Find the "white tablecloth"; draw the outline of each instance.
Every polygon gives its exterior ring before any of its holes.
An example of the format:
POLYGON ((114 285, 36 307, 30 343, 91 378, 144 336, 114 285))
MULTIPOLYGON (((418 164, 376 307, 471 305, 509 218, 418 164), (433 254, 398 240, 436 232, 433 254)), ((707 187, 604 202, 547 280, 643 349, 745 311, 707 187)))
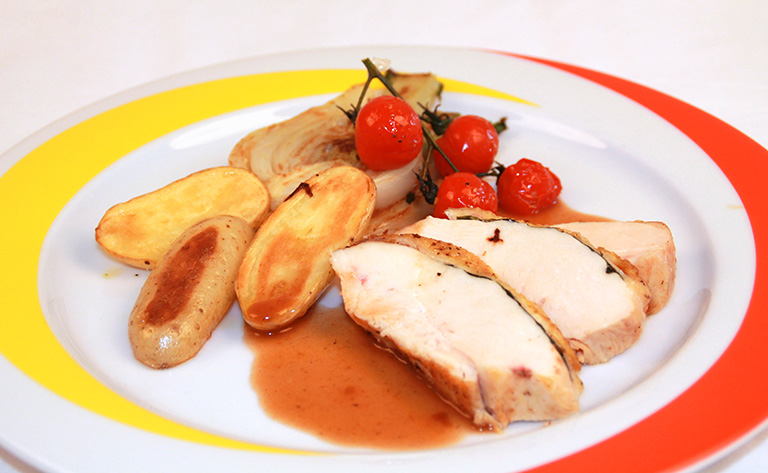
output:
MULTIPOLYGON (((602 0, 572 1, 433 0, 345 1, 284 0, 277 2, 254 0, 137 0, 131 1, 2 0, 0 7, 0 154, 29 135, 53 121, 88 104, 131 87, 183 71, 261 54, 309 48, 375 44, 463 46, 504 50, 571 63, 629 79, 677 97, 719 117, 768 148, 768 5, 760 0, 670 2, 659 0, 609 2, 602 0)), ((768 471, 768 437, 763 433, 705 471, 732 473, 768 471)), ((33 471, 0 445, 0 472, 33 471)))

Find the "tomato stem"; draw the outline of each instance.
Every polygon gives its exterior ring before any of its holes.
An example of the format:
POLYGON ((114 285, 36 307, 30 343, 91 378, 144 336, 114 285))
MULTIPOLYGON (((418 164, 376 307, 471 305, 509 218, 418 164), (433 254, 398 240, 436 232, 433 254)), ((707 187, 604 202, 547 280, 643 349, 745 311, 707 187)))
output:
MULTIPOLYGON (((424 124, 422 122, 422 127, 423 133, 425 137, 432 147, 440 153, 440 154, 447 162, 450 165, 454 172, 459 172, 458 168, 454 164, 447 156, 443 150, 439 146, 434 138, 424 124)), ((425 166, 428 164, 431 157, 431 153, 427 153, 427 155, 425 158, 425 166)))
MULTIPOLYGON (((357 103, 352 112, 355 119, 356 119, 358 112, 361 110, 363 101, 369 87, 373 79, 373 77, 369 74, 364 84, 360 95, 357 103)), ((353 124, 356 122, 353 118, 353 124)))
POLYGON ((436 106, 434 110, 429 110, 423 104, 418 104, 422 107, 423 111, 420 117, 430 125, 435 134, 439 136, 444 134, 448 126, 458 114, 438 113, 436 106))
MULTIPOLYGON (((394 88, 389 80, 373 63, 368 57, 362 61, 366 68, 368 73, 368 78, 366 82, 366 88, 368 83, 374 78, 378 79, 393 96, 397 97, 402 99, 402 98, 395 88, 394 88)), ((362 102, 362 96, 361 99, 362 102)))
POLYGON ((495 177, 497 182, 499 177, 503 173, 506 168, 506 166, 496 161, 494 166, 486 172, 482 173, 478 173, 475 175, 481 178, 486 177, 495 177))
POLYGON ((506 123, 507 117, 503 117, 498 121, 492 124, 498 135, 499 134, 508 129, 508 127, 506 123))

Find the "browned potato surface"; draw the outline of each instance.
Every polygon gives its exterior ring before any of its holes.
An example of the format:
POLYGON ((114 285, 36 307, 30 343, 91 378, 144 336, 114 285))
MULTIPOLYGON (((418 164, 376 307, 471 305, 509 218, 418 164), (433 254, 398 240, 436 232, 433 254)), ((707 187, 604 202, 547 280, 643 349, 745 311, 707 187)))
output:
POLYGON ((235 300, 234 286, 239 264, 254 234, 252 227, 242 219, 230 216, 218 216, 195 224, 181 235, 161 259, 144 284, 129 319, 129 339, 136 358, 145 365, 158 369, 173 367, 195 356, 209 338, 235 300))
POLYGON ((348 246, 359 239, 368 225, 375 203, 376 188, 371 178, 359 169, 347 166, 338 166, 316 175, 297 187, 293 194, 277 207, 258 230, 240 266, 236 286, 237 296, 245 321, 257 330, 273 330, 284 326, 302 316, 322 293, 334 275, 329 260, 332 251, 348 246))
POLYGON ((219 215, 232 215, 243 219, 255 229, 265 218, 269 210, 269 196, 265 186, 255 175, 243 169, 223 166, 199 171, 159 189, 114 206, 106 212, 95 231, 96 241, 109 255, 126 264, 140 268, 151 269, 168 250, 173 242, 186 229, 198 222, 219 215))

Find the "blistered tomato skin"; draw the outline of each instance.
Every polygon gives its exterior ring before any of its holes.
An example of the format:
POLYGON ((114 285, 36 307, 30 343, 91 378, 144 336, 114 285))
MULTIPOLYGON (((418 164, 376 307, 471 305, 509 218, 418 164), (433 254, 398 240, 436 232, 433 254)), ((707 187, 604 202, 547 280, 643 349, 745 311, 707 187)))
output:
POLYGON ((560 179, 546 167, 539 162, 524 158, 513 165, 507 167, 502 173, 497 183, 499 203, 502 209, 514 215, 526 216, 535 214, 552 206, 556 203, 562 189, 560 179))
POLYGON ((471 173, 457 172, 447 176, 439 186, 433 216, 446 219, 445 210, 449 208, 478 208, 494 212, 498 212, 498 201, 496 192, 490 184, 471 173))
POLYGON ((357 116, 355 123, 355 146, 360 159, 370 170, 379 171, 397 169, 409 163, 419 155, 422 149, 423 141, 423 133, 419 116, 404 100, 390 95, 384 95, 373 99, 363 106, 357 116))
MULTIPOLYGON (((499 143, 498 133, 491 122, 484 118, 476 115, 463 115, 453 120, 448 126, 444 134, 437 141, 438 145, 459 171, 477 174, 487 172, 491 169, 498 151, 499 143)), ((434 151, 433 156, 438 172, 443 176, 447 176, 455 172, 448 162, 438 151, 434 151)))

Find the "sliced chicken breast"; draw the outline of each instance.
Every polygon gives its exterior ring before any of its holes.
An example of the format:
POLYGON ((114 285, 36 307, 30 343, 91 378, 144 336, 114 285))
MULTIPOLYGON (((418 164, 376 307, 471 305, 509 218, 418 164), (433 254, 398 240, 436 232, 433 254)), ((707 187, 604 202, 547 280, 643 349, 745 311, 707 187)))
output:
POLYGON ((668 303, 674 289, 676 268, 676 250, 671 231, 666 224, 659 222, 633 221, 628 222, 616 221, 606 221, 604 222, 575 222, 556 225, 557 227, 578 233, 589 241, 592 246, 606 249, 627 260, 637 268, 639 275, 648 288, 651 296, 647 314, 657 313, 668 303))
POLYGON ((516 420, 550 420, 564 417, 578 411, 578 398, 583 388, 577 372, 580 366, 572 349, 559 331, 538 308, 496 279, 492 271, 476 256, 451 244, 412 235, 383 235, 333 253, 331 263, 341 281, 341 291, 347 313, 381 343, 412 364, 444 399, 471 418, 475 424, 499 429, 516 420))
POLYGON ((630 264, 607 251, 594 248, 578 235, 555 227, 539 226, 507 219, 483 220, 471 217, 449 220, 428 217, 402 231, 452 243, 478 255, 508 285, 542 308, 570 342, 582 362, 589 364, 602 363, 623 352, 637 341, 643 329, 646 308, 650 298, 648 290, 640 280, 636 269, 630 264))

